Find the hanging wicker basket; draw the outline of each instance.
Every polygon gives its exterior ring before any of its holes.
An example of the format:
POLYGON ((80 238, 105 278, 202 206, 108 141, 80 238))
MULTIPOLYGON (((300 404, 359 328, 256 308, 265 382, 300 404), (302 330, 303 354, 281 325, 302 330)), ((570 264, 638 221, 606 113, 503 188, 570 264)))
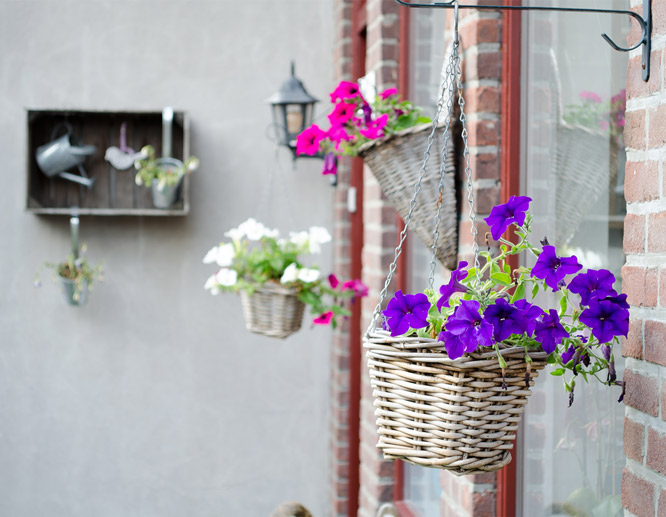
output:
POLYGON ((296 290, 269 283, 259 288, 251 294, 244 291, 240 292, 242 305, 247 329, 252 332, 270 337, 283 339, 296 332, 301 328, 305 305, 298 299, 296 290))
POLYGON ((618 175, 618 162, 619 146, 615 139, 608 134, 580 126, 572 125, 559 121, 556 131, 557 140, 551 169, 556 183, 556 233, 555 246, 565 245, 572 239, 591 208, 603 193, 614 192, 618 175))
MULTIPOLYGON (((445 162, 444 189, 442 195, 436 255, 438 260, 449 269, 455 269, 457 262, 457 232, 458 222, 456 202, 454 145, 451 138, 448 139, 446 152, 442 153, 444 146, 443 123, 434 137, 430 158, 426 165, 426 173, 422 180, 419 201, 412 214, 410 228, 429 249, 433 244, 433 230, 438 207, 440 175, 443 153, 445 162)), ((368 142, 359 148, 359 155, 369 167, 389 201, 404 220, 409 212, 415 185, 420 177, 429 135, 433 125, 429 123, 399 131, 385 138, 368 142)))
POLYGON ((456 360, 449 359, 441 343, 431 339, 403 337, 392 338, 388 332, 377 330, 364 338, 373 393, 379 440, 378 445, 387 459, 400 459, 416 465, 446 469, 457 475, 475 474, 496 471, 509 463, 518 425, 531 391, 527 385, 532 386, 539 371, 545 367, 548 355, 544 352, 530 352, 531 372, 528 379, 524 347, 505 347, 500 350, 507 364, 504 379, 494 350, 473 353, 456 360))

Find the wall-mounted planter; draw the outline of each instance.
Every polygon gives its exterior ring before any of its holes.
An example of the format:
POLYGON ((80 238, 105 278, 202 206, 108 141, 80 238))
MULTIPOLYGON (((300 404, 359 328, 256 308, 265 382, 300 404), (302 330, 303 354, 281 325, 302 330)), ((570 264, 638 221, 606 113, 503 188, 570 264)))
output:
MULTIPOLYGON (((166 208, 159 208, 154 204, 150 189, 135 185, 134 168, 123 171, 117 170, 104 158, 106 148, 119 145, 121 124, 126 123, 125 132, 128 146, 139 151, 144 145, 152 145, 160 156, 162 149, 162 112, 119 112, 56 110, 27 110, 27 190, 26 211, 38 214, 71 214, 75 212, 80 215, 127 215, 150 216, 185 215, 189 212, 189 178, 186 174, 177 193, 178 197, 166 208), (64 122, 71 126, 72 133, 81 144, 94 145, 97 151, 86 158, 85 167, 88 176, 95 179, 92 189, 54 175, 49 178, 39 167, 36 158, 36 149, 52 140, 53 129, 64 122)), ((173 156, 182 159, 190 155, 189 144, 189 122, 186 112, 174 112, 172 147, 173 156)))

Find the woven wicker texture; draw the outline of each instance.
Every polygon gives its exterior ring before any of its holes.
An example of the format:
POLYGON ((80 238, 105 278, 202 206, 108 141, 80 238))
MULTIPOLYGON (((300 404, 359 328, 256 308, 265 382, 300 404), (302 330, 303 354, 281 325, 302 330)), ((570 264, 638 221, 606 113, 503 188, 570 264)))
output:
POLYGON ((613 193, 618 175, 618 145, 613 137, 584 127, 570 125, 560 120, 556 130, 557 140, 551 169, 555 177, 556 185, 556 233, 555 246, 565 245, 576 233, 586 214, 603 193, 608 193, 608 187, 613 193))
MULTIPOLYGON (((457 475, 464 475, 496 471, 510 462, 512 445, 527 399, 531 392, 526 386, 526 374, 525 349, 518 347, 502 347, 501 352, 507 363, 504 389, 502 375, 495 351, 476 352, 456 360, 449 359, 441 343, 431 339, 400 337, 392 338, 388 332, 378 330, 364 339, 373 392, 379 439, 378 445, 387 459, 401 459, 417 465, 446 469, 457 475)), ((529 386, 533 385, 539 370, 546 366, 547 353, 530 351, 532 362, 529 386)))
POLYGON ((284 338, 298 331, 301 327, 305 305, 298 299, 295 290, 272 284, 266 284, 250 295, 246 291, 241 291, 241 300, 247 329, 254 333, 276 338, 284 338))
MULTIPOLYGON (((421 172, 428 141, 428 135, 432 127, 430 123, 401 131, 382 139, 369 142, 359 149, 359 153, 378 181, 382 190, 392 205, 399 213, 404 220, 408 214, 415 187, 421 172)), ((434 139, 421 188, 410 224, 410 229, 431 249, 433 244, 433 233, 439 195, 440 170, 444 141, 443 130, 441 126, 434 139)), ((455 162, 453 141, 449 139, 445 156, 445 178, 439 226, 439 235, 436 254, 439 261, 451 270, 457 266, 457 221, 455 179, 455 162)))

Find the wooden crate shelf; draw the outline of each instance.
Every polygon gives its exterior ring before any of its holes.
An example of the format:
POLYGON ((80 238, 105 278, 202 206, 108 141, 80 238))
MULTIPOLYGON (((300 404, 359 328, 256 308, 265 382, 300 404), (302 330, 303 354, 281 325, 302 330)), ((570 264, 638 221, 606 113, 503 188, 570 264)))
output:
MULTIPOLYGON (((178 201, 169 209, 154 208, 149 188, 135 185, 135 168, 119 172, 103 158, 107 147, 119 145, 121 123, 126 122, 127 145, 136 151, 149 144, 155 148, 157 155, 161 155, 162 141, 162 112, 116 112, 61 110, 27 110, 27 192, 26 211, 37 214, 69 214, 110 216, 119 215, 154 216, 181 216, 189 213, 189 174, 183 180, 178 201), (58 177, 49 178, 38 167, 35 156, 37 148, 51 140, 53 129, 60 123, 65 121, 71 125, 73 135, 80 145, 96 145, 96 152, 85 160, 83 166, 88 176, 96 178, 92 189, 58 177)), ((172 143, 173 157, 183 159, 189 156, 189 124, 186 112, 174 112, 172 143)))

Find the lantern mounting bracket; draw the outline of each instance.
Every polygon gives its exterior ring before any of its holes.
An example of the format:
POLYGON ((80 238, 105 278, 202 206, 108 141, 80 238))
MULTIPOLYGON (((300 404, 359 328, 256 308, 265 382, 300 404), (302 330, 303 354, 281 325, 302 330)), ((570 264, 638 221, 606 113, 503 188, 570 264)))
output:
MULTIPOLYGON (((634 50, 642 45, 642 77, 644 81, 648 81, 650 76, 650 61, 652 22, 651 0, 643 0, 642 16, 634 11, 626 10, 601 9, 589 8, 544 6, 502 5, 466 5, 458 4, 458 9, 470 8, 484 10, 512 10, 535 11, 580 12, 629 15, 639 23, 642 33, 640 41, 630 48, 619 47, 606 33, 601 34, 602 38, 616 51, 627 52, 634 50)), ((455 8, 456 0, 450 0, 442 2, 424 3, 414 3, 403 0, 394 0, 400 5, 412 8, 455 8)))

